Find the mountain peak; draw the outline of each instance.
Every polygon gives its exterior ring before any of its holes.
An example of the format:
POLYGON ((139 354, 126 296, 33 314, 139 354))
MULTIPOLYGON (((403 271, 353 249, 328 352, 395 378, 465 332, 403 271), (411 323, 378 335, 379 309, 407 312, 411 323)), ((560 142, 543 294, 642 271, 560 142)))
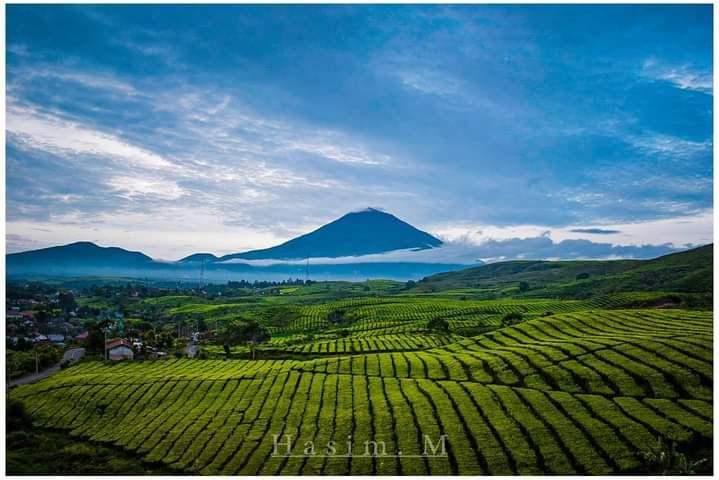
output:
POLYGON ((209 262, 214 262, 219 258, 213 254, 209 253, 196 253, 191 255, 190 255, 178 260, 178 263, 194 263, 209 262))
POLYGON ((440 246, 442 241, 433 236, 414 227, 391 214, 375 208, 368 207, 362 210, 348 213, 338 219, 323 226, 314 231, 270 248, 229 255, 220 258, 220 261, 235 259, 255 260, 264 259, 290 260, 311 257, 328 257, 332 258, 384 253, 389 251, 409 249, 421 250, 440 246))
POLYGON ((389 214, 380 208, 370 207, 366 207, 366 208, 354 211, 349 213, 350 214, 368 213, 372 213, 389 214))
MULTIPOLYGON (((63 247, 78 247, 97 248, 103 248, 98 245, 92 242, 88 241, 78 241, 66 245, 63 247)), ((56 247, 49 247, 52 248, 58 248, 56 247)))

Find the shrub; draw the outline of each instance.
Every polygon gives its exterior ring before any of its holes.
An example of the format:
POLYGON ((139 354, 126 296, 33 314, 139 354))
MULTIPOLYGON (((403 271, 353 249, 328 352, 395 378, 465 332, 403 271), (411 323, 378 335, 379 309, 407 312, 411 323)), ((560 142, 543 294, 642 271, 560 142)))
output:
POLYGON ((684 453, 678 452, 676 448, 676 442, 672 440, 669 446, 660 436, 656 446, 650 450, 640 452, 640 455, 644 462, 647 473, 665 475, 689 475, 696 474, 699 467, 708 460, 704 458, 697 460, 689 460, 684 453))
POLYGON ((29 448, 35 446, 37 441, 35 437, 32 433, 22 430, 17 430, 19 431, 8 432, 6 439, 6 444, 8 449, 18 449, 29 448))
POLYGON ((71 461, 74 460, 78 460, 82 461, 92 457, 95 452, 93 448, 89 444, 81 443, 76 443, 67 446, 63 448, 61 452, 66 459, 71 461))
POLYGON ((427 325, 427 330, 431 331, 442 332, 449 332, 449 324, 447 320, 443 318, 437 317, 433 317, 435 318, 430 319, 427 325))
POLYGON ((23 403, 17 399, 9 398, 6 405, 6 426, 7 432, 17 431, 31 426, 32 421, 30 416, 27 412, 23 403))
POLYGON ((522 314, 518 312, 511 312, 504 315, 502 319, 502 326, 508 326, 513 325, 519 323, 523 320, 522 314))

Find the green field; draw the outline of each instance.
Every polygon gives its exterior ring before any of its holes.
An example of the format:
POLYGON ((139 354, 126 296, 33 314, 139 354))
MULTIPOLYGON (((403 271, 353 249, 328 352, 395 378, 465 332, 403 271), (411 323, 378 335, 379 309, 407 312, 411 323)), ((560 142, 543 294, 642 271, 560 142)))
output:
MULTIPOLYGON (((12 397, 22 400, 38 427, 67 430, 71 435, 132 451, 148 462, 161 462, 176 470, 205 474, 485 474, 577 473, 600 474, 643 471, 641 452, 651 450, 659 436, 685 447, 712 444, 712 312, 675 309, 607 309, 625 301, 626 297, 588 301, 515 301, 471 302, 461 309, 451 300, 421 302, 398 299, 389 303, 381 299, 344 301, 349 337, 272 347, 305 354, 307 359, 275 360, 174 360, 112 364, 86 361, 38 383, 13 389, 12 397), (504 312, 519 310, 536 316, 518 324, 474 336, 407 333, 430 314, 450 309, 452 321, 491 322, 504 312), (290 436, 293 454, 301 453, 306 442, 313 442, 320 454, 330 440, 337 442, 338 453, 345 453, 348 437, 363 454, 366 439, 385 443, 387 456, 273 456, 273 435, 290 436), (446 434, 446 456, 422 457, 425 434, 435 443, 446 434)), ((284 333, 307 328, 329 329, 317 311, 341 305, 332 303, 310 306, 284 333)))
MULTIPOLYGON (((437 275, 419 281, 313 282, 253 288, 215 285, 212 289, 146 289, 146 296, 130 295, 130 286, 89 290, 78 298, 78 303, 124 313, 128 335, 152 339, 161 331, 170 359, 112 363, 86 360, 36 383, 11 389, 11 399, 21 401, 32 418, 27 435, 63 434, 98 449, 97 465, 135 460, 132 471, 213 474, 584 474, 711 473, 713 452, 713 378, 712 245, 647 261, 589 262, 506 262, 437 275), (253 350, 246 342, 224 340, 231 325, 250 325, 255 322, 270 335, 253 350), (178 358, 189 339, 189 332, 200 332, 198 359, 178 358), (118 459, 107 460, 113 448, 118 459)), ((33 462, 40 453, 12 448, 23 443, 23 434, 14 432, 10 450, 13 468, 33 462)), ((48 467, 47 473, 73 473, 69 470, 48 467)), ((60 453, 69 440, 56 440, 60 453)))

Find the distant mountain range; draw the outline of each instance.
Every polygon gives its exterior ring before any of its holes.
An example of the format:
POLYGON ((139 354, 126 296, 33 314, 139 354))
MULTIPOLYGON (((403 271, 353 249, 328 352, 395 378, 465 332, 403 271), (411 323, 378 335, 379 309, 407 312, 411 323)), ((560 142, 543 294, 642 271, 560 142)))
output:
POLYGON ((351 261, 343 265, 312 265, 313 278, 319 275, 361 279, 378 276, 386 278, 406 279, 464 267, 457 264, 404 261, 371 261, 363 259, 364 255, 382 254, 399 250, 416 251, 442 246, 442 241, 385 212, 370 208, 357 212, 352 212, 311 232, 273 247, 218 257, 210 253, 194 253, 175 262, 156 261, 144 254, 115 247, 101 247, 90 242, 83 242, 7 255, 5 264, 9 275, 77 275, 174 276, 197 277, 201 264, 205 267, 208 279, 216 278, 221 279, 237 277, 237 273, 258 278, 281 278, 305 276, 305 269, 291 262, 308 258, 330 258, 351 257, 351 261), (256 260, 272 260, 276 265, 252 265, 256 260))
POLYGON ((281 280, 289 278, 304 278, 307 273, 304 259, 311 256, 309 275, 312 280, 363 280, 370 278, 405 280, 427 277, 414 288, 419 292, 431 292, 449 289, 480 288, 499 296, 517 287, 519 282, 527 283, 530 289, 528 295, 578 297, 600 292, 652 290, 680 292, 698 288, 703 292, 712 287, 712 245, 651 260, 582 261, 508 261, 470 268, 465 264, 397 260, 398 256, 383 255, 390 252, 416 252, 442 247, 442 241, 412 226, 392 215, 374 208, 348 214, 316 230, 274 247, 218 257, 210 253, 197 253, 174 262, 155 260, 145 254, 114 247, 101 247, 89 241, 6 255, 6 269, 8 276, 114 276, 177 279, 196 282, 203 274, 206 281, 224 281, 236 279, 281 280))

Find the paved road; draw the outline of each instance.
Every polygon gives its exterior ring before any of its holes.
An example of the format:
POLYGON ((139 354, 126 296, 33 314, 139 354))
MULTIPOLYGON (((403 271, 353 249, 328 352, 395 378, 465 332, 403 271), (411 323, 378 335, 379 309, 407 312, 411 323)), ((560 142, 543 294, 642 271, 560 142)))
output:
POLYGON ((198 346, 192 342, 192 341, 188 343, 187 350, 187 354, 189 358, 194 358, 197 353, 198 349, 198 346))
POLYGON ((63 356, 62 360, 56 365, 36 374, 29 375, 12 380, 8 383, 10 387, 31 383, 51 375, 60 370, 60 364, 66 360, 70 363, 74 363, 80 360, 86 350, 83 348, 75 348, 66 351, 63 356))

